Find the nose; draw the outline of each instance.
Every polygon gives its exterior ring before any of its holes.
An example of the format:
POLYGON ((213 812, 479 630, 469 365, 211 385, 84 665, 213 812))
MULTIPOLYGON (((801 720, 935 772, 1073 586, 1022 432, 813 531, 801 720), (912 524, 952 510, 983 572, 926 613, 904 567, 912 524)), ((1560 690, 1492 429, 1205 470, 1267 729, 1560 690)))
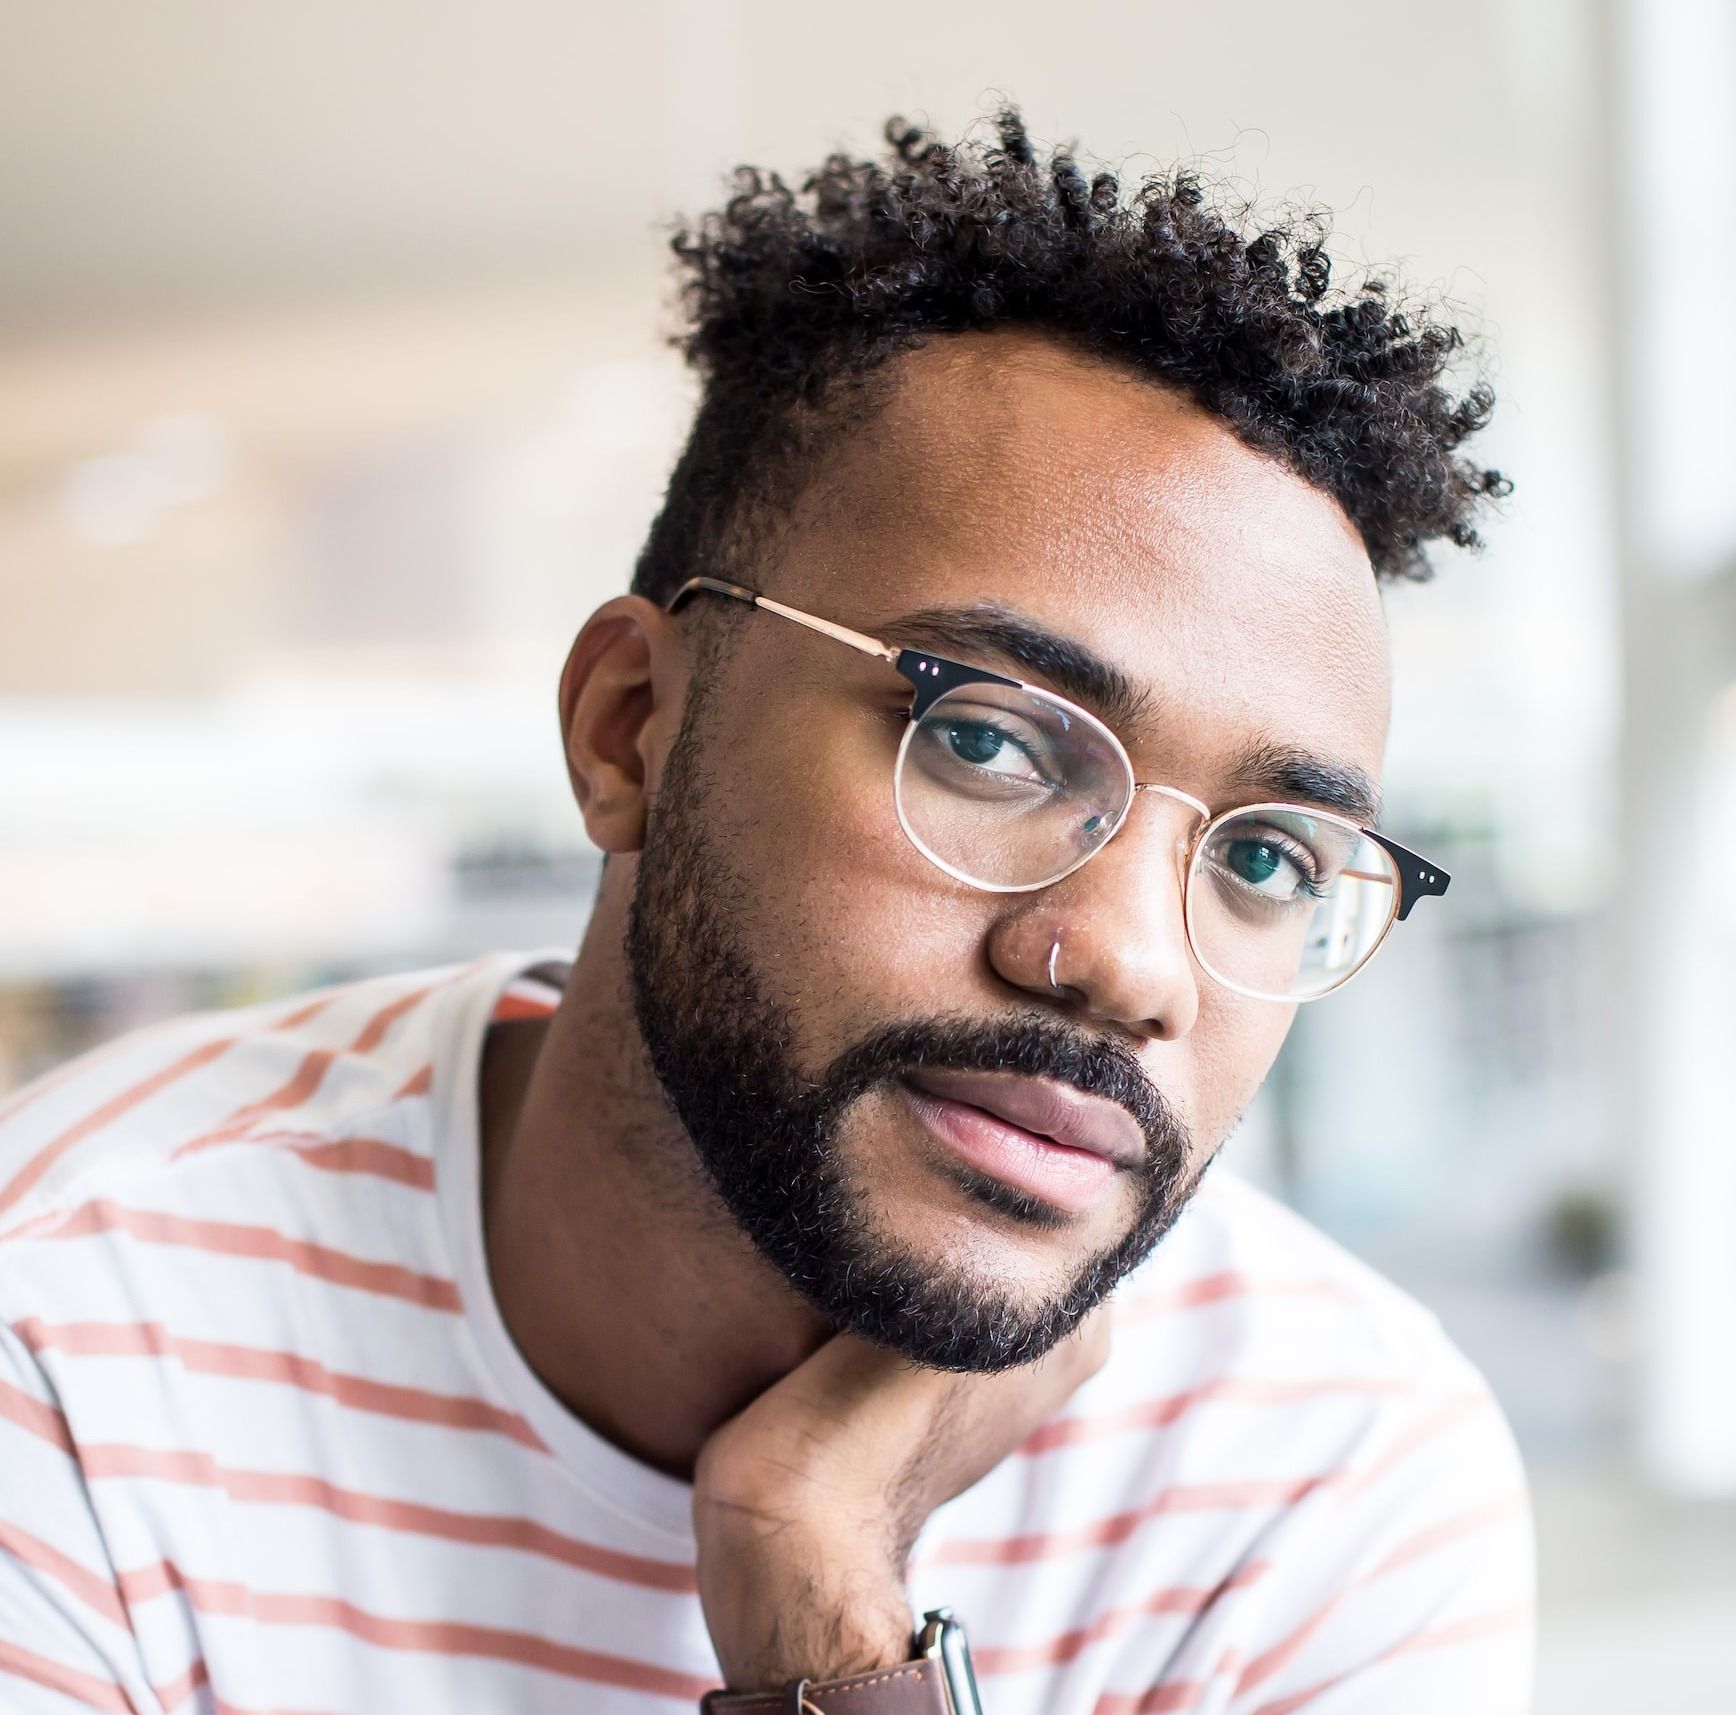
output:
POLYGON ((1137 793, 1128 821, 1091 861, 1049 887, 1022 897, 1019 912, 998 922, 990 937, 989 958, 1004 980, 1054 1001, 1062 997, 1048 979, 1053 949, 1055 982, 1085 1016, 1152 1040, 1173 1041, 1187 1034, 1198 1017, 1200 975, 1187 942, 1184 907, 1186 854, 1199 814, 1187 804, 1154 793, 1137 793))

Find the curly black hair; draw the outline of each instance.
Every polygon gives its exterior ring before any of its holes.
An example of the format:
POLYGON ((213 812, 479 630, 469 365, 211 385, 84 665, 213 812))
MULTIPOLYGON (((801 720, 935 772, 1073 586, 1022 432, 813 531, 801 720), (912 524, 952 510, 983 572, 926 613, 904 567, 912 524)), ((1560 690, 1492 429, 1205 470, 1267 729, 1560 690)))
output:
POLYGON ((1465 340, 1455 326, 1403 313, 1391 279, 1371 276, 1351 290, 1332 288, 1325 215, 1295 211, 1249 236, 1190 170, 1148 177, 1128 197, 1114 172, 1086 173, 1068 147, 1040 160, 1015 109, 994 116, 995 141, 948 144, 899 118, 888 122, 884 163, 834 154, 795 191, 775 173, 741 166, 725 207, 675 235, 687 322, 678 342, 703 381, 697 415, 636 568, 633 591, 661 601, 695 571, 731 572, 787 506, 825 437, 874 407, 870 372, 935 335, 1012 326, 1042 330, 1143 377, 1184 389, 1249 445, 1276 458, 1337 500, 1360 532, 1377 577, 1427 577, 1426 541, 1480 546, 1472 520, 1483 500, 1508 492, 1506 478, 1455 455, 1462 442, 1488 421, 1494 394, 1481 382, 1455 398, 1445 376, 1465 340))

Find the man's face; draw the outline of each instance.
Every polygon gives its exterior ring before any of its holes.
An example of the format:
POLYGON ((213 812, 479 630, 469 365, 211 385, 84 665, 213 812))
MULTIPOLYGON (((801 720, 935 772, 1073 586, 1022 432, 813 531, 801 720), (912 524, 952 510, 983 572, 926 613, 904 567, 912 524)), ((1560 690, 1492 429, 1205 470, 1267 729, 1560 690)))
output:
MULTIPOLYGON (((829 1319, 929 1363, 987 1369, 1032 1359, 1063 1335, 1160 1239, 1267 1071, 1294 1009, 1223 990, 1191 959, 1182 922, 1183 851, 1198 822, 1176 799, 1141 793, 1124 828, 1083 868, 1033 893, 988 893, 951 878, 915 849, 896 820, 891 781, 911 689, 889 666, 771 615, 744 613, 730 648, 687 717, 656 790, 628 938, 637 1014, 653 1064, 721 1197, 755 1244, 829 1319), (934 1097, 935 1070, 1085 1094, 1119 1124, 1129 1152, 1117 1163, 1055 1156, 1020 1169, 1019 1147, 972 1106, 934 1097)), ((1116 725, 1139 780, 1177 787, 1217 809, 1279 794, 1253 786, 1250 759, 1286 750, 1378 779, 1390 684, 1384 625, 1366 554, 1338 506, 1181 399, 1033 336, 947 338, 905 358, 892 400, 804 496, 756 581, 765 594, 886 641, 925 647, 1042 684, 1043 672, 911 625, 919 611, 997 608, 1112 663, 1143 697, 1144 715, 1116 725)))

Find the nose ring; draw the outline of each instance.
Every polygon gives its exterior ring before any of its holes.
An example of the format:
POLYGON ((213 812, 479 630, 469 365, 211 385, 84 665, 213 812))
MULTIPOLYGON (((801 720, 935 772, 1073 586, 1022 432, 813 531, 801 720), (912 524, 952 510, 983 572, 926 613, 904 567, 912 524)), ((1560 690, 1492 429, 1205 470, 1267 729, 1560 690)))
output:
POLYGON ((1058 934, 1053 940, 1048 959, 1047 968, 1048 981, 1052 990, 1058 994, 1064 992, 1056 979, 1055 969, 1060 943, 1060 938, 1058 934))

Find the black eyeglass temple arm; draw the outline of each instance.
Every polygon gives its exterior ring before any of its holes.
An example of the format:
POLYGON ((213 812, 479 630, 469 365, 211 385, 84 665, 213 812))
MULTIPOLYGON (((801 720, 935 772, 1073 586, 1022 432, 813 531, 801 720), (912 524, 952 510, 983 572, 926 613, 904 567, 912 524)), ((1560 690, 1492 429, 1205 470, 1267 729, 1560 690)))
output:
POLYGON ((1394 861, 1400 875, 1400 900, 1397 918, 1400 922, 1406 919, 1417 900, 1426 896, 1440 896, 1447 892, 1451 878, 1449 874, 1431 861, 1373 830, 1363 829, 1364 834, 1384 849, 1394 861))

